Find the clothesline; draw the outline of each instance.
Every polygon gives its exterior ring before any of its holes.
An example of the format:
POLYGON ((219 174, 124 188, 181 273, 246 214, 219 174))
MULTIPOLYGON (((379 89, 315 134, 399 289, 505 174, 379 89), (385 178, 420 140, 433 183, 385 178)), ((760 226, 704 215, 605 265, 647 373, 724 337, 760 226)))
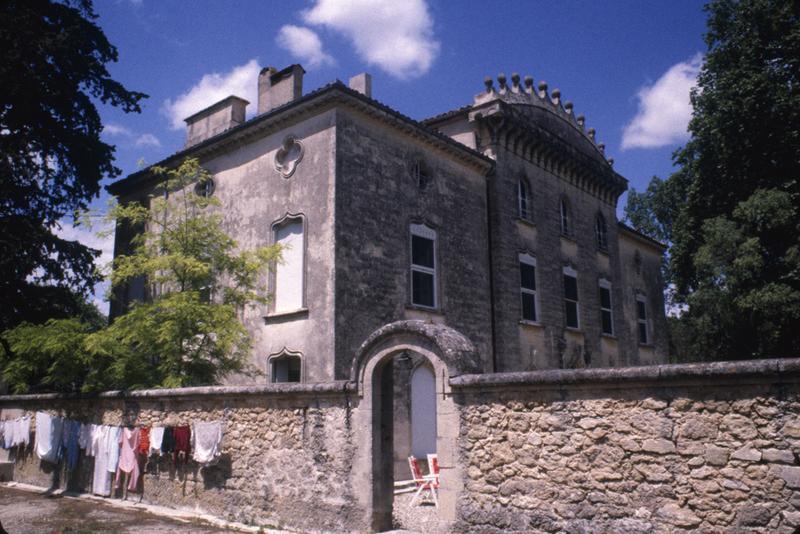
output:
MULTIPOLYGON (((128 481, 127 489, 135 491, 143 465, 151 455, 168 455, 175 463, 187 461, 189 457, 204 466, 214 463, 221 453, 221 443, 223 435, 223 425, 221 421, 207 422, 196 422, 191 425, 165 426, 120 426, 86 423, 51 415, 45 412, 36 412, 35 450, 38 457, 44 461, 56 464, 64 458, 67 470, 72 471, 77 465, 81 448, 85 451, 85 456, 94 458, 92 492, 106 497, 111 494, 112 476, 116 475, 114 485, 118 488, 123 477, 128 481)), ((27 416, 0 422, 0 429, 3 447, 8 448, 30 444, 30 429, 31 417, 27 416)))

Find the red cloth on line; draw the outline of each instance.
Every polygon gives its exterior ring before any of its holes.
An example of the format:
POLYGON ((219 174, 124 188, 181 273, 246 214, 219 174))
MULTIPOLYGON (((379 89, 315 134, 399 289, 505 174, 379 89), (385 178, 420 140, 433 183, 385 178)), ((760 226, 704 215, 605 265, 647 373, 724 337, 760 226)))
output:
POLYGON ((187 456, 190 451, 191 447, 191 431, 189 426, 179 426, 174 428, 173 434, 175 442, 175 453, 185 452, 187 456))
POLYGON ((141 427, 140 430, 138 453, 145 456, 149 456, 150 441, 149 437, 150 433, 150 427, 141 427))

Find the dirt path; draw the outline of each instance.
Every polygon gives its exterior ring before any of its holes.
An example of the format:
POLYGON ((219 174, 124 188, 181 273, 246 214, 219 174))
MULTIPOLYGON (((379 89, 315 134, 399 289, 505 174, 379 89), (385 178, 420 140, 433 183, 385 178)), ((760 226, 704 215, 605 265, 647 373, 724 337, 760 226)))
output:
POLYGON ((98 533, 111 534, 134 533, 176 533, 213 534, 233 531, 223 529, 197 521, 186 521, 158 516, 143 510, 135 510, 120 508, 98 501, 60 496, 50 496, 8 487, 0 486, 0 523, 7 534, 89 534, 98 533))

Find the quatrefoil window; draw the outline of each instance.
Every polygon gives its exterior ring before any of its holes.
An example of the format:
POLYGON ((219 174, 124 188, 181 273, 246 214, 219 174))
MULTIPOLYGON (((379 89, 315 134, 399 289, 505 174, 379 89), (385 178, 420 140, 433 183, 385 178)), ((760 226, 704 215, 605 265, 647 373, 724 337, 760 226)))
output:
POLYGON ((292 176, 303 157, 304 153, 304 148, 300 141, 293 135, 288 135, 283 141, 281 146, 275 154, 275 168, 284 178, 288 178, 292 176))

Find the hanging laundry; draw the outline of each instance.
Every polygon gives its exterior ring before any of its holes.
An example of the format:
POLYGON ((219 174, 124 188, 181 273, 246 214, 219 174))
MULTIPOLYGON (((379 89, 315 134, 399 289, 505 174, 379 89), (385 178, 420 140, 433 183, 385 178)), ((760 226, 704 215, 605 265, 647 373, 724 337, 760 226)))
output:
POLYGON ((119 462, 116 477, 115 487, 119 488, 121 479, 123 473, 129 474, 129 479, 128 490, 135 490, 138 483, 139 471, 138 459, 136 453, 140 444, 140 429, 126 427, 121 430, 119 441, 120 447, 119 462))
POLYGON ((164 430, 161 449, 161 453, 166 454, 173 453, 175 449, 174 431, 174 427, 166 427, 164 430))
POLYGON ((162 449, 162 445, 164 434, 165 429, 163 427, 153 426, 150 432, 150 453, 160 454, 162 449))
POLYGON ((108 453, 108 460, 107 469, 109 473, 116 473, 118 465, 120 449, 120 445, 119 441, 122 428, 111 426, 106 441, 106 446, 108 453))
POLYGON ((175 444, 175 457, 176 461, 180 458, 185 460, 187 459, 191 449, 191 431, 189 425, 177 426, 173 431, 173 433, 175 444))
POLYGON ((74 470, 77 464, 79 451, 78 440, 79 442, 81 424, 77 421, 69 420, 65 420, 63 427, 63 446, 66 453, 67 469, 70 471, 74 470))
POLYGON ((107 445, 108 437, 111 427, 104 425, 98 425, 93 429, 91 446, 87 453, 91 451, 91 456, 95 456, 92 488, 92 492, 97 495, 104 496, 110 495, 111 491, 111 481, 110 474, 108 470, 108 449, 107 445))
POLYGON ((150 437, 151 427, 141 427, 139 430, 139 445, 137 451, 137 453, 146 457, 149 455, 150 443, 150 437))
POLYGON ((12 448, 14 445, 15 434, 14 429, 14 420, 3 421, 3 448, 8 449, 12 448))
POLYGON ((87 423, 80 424, 80 429, 78 443, 79 448, 87 451, 87 455, 91 446, 92 434, 93 428, 95 425, 87 423))
POLYGON ((221 422, 198 422, 193 425, 192 437, 193 447, 193 459, 202 465, 208 465, 216 460, 222 451, 220 446, 223 434, 221 422))
POLYGON ((63 420, 61 417, 53 416, 45 412, 36 412, 36 453, 39 458, 50 463, 58 463, 60 456, 60 449, 63 427, 63 420))
POLYGON ((14 446, 22 445, 27 446, 30 442, 30 425, 31 419, 29 415, 15 420, 14 429, 14 446))

